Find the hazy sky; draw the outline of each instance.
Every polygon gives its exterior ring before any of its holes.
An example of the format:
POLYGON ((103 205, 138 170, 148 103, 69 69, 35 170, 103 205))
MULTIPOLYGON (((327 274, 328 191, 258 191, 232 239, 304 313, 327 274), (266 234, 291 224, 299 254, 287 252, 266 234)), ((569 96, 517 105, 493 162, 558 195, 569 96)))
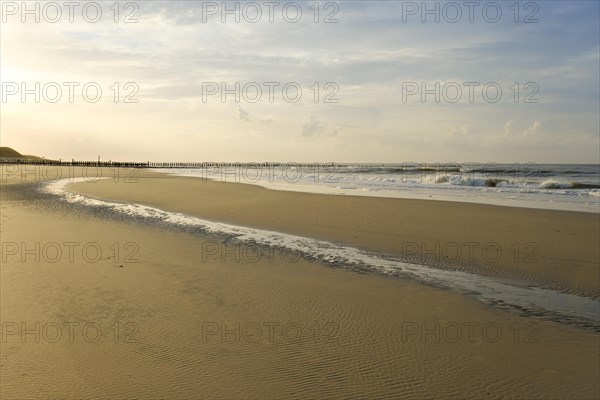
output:
POLYGON ((484 2, 427 2, 428 15, 421 2, 383 1, 291 2, 145 2, 82 2, 70 8, 63 3, 27 2, 33 14, 25 14, 21 2, 2 1, 1 50, 1 144, 25 153, 57 158, 130 160, 340 162, 513 162, 598 163, 600 158, 599 1, 590 1, 484 2), (39 8, 39 22, 35 22, 35 7, 39 8), (222 82, 228 91, 223 97, 222 82), (226 6, 233 14, 223 13, 226 6))

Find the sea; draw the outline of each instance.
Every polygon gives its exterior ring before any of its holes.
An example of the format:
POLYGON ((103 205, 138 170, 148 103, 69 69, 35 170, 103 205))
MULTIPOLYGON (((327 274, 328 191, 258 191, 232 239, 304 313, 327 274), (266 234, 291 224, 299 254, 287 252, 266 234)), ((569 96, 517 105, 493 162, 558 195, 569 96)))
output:
POLYGON ((270 189, 329 194, 370 196, 466 202, 532 208, 600 213, 600 164, 552 164, 518 163, 510 164, 488 163, 412 163, 390 164, 347 164, 251 163, 208 163, 194 168, 162 168, 156 170, 180 176, 189 176, 203 179, 259 185, 270 189))

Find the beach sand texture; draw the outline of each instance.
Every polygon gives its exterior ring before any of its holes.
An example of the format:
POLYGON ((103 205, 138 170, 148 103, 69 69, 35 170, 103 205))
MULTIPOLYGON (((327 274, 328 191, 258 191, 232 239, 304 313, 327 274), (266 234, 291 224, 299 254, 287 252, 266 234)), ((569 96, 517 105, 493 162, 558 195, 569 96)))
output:
MULTIPOLYGON (((471 297, 407 280, 353 272, 303 260, 290 261, 276 253, 273 259, 254 262, 204 255, 202 249, 209 239, 185 232, 93 214, 35 193, 32 186, 3 182, 1 211, 3 255, 0 285, 2 326, 1 399, 48 398, 253 398, 454 398, 458 399, 543 398, 599 398, 598 333, 553 322, 523 317, 479 303, 471 297), (64 254, 55 262, 42 254, 37 263, 34 255, 6 255, 6 243, 42 248, 50 243, 58 243, 64 254), (104 254, 101 260, 78 251, 90 242, 104 254), (72 259, 67 256, 64 243, 78 243, 72 259), (55 325, 62 326, 62 337, 55 341, 55 325), (22 322, 32 334, 22 334, 22 322), (39 334, 35 334, 35 322, 41 323, 39 334), (482 326, 495 327, 483 333, 482 326)), ((144 171, 138 183, 108 182, 74 184, 71 189, 100 198, 136 202, 213 220, 318 238, 385 252, 398 252, 398 242, 497 242, 504 250, 517 241, 537 242, 539 263, 526 263, 504 254, 501 262, 486 264, 484 259, 460 260, 460 269, 595 297, 598 293, 598 218, 594 215, 438 202, 331 196, 271 191, 252 186, 170 177, 144 171)))

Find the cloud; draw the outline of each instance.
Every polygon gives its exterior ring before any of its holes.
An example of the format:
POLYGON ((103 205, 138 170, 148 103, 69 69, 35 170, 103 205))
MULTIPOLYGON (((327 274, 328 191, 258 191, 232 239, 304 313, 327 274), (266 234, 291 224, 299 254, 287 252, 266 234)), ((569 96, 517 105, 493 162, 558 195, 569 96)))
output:
POLYGON ((239 106, 238 105, 237 112, 237 117, 238 119, 246 122, 250 122, 250 120, 248 112, 244 110, 239 106))
POLYGON ((251 118, 249 112, 239 106, 237 108, 236 115, 237 119, 241 121, 248 122, 257 122, 261 124, 270 124, 274 122, 275 121, 275 117, 269 114, 259 118, 251 118))
POLYGON ((511 119, 506 122, 504 126, 504 131, 503 136, 506 137, 510 136, 512 134, 512 130, 514 123, 518 121, 518 119, 511 119))
POLYGON ((461 135, 472 135, 480 132, 480 130, 477 124, 473 123, 467 123, 469 124, 465 124, 458 128, 456 126, 452 126, 451 130, 450 131, 448 136, 453 137, 461 135))
POLYGON ((267 115, 259 119, 259 122, 262 124, 269 124, 274 122, 275 118, 271 115, 267 115))
POLYGON ((302 136, 313 136, 320 133, 324 132, 326 126, 314 115, 310 115, 309 121, 303 125, 302 130, 302 136))
POLYGON ((534 121, 532 125, 527 127, 524 130, 523 127, 526 126, 523 122, 519 123, 520 119, 512 119, 507 121, 504 125, 504 131, 500 138, 515 138, 533 135, 538 134, 542 126, 542 121, 534 121), (521 125, 522 131, 519 131, 519 127, 516 125, 521 125))
POLYGON ((322 122, 318 117, 314 115, 310 115, 309 120, 302 128, 302 136, 308 137, 311 136, 331 137, 336 137, 339 133, 338 127, 336 126, 330 128, 327 123, 322 122))
POLYGON ((531 126, 524 131, 523 131, 522 135, 526 136, 532 135, 538 133, 542 125, 543 124, 539 121, 535 121, 532 126, 531 126))

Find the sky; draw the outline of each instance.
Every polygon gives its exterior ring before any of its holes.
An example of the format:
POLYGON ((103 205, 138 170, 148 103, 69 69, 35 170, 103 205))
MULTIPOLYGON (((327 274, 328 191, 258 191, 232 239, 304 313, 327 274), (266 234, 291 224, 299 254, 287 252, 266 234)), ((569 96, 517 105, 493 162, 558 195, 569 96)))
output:
POLYGON ((133 161, 346 162, 368 163, 439 162, 600 163, 600 1, 459 1, 455 2, 359 1, 208 1, 115 1, 79 2, 70 7, 64 2, 26 2, 1 1, 0 52, 0 145, 48 158, 133 161))

